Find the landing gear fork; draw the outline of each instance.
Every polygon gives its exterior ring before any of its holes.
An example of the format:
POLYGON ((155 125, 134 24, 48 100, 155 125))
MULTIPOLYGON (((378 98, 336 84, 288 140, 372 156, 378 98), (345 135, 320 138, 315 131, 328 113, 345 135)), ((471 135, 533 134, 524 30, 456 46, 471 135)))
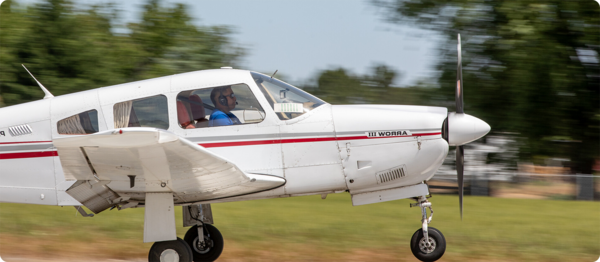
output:
POLYGON ((426 196, 422 196, 417 199, 417 203, 414 203, 410 205, 411 207, 418 206, 421 208, 422 216, 422 228, 424 237, 426 242, 429 242, 428 229, 428 224, 432 221, 433 211, 431 202, 429 202, 426 196), (427 215, 427 207, 430 211, 430 215, 428 218, 427 215))
POLYGON ((416 231, 411 238, 411 250, 415 257, 422 261, 430 262, 435 261, 442 257, 446 248, 446 242, 442 233, 435 228, 428 226, 432 219, 433 213, 432 204, 427 200, 427 196, 422 196, 416 199, 417 203, 410 204, 411 208, 417 206, 421 208, 422 216, 422 228, 416 231), (430 209, 430 215, 427 217, 427 209, 430 209))

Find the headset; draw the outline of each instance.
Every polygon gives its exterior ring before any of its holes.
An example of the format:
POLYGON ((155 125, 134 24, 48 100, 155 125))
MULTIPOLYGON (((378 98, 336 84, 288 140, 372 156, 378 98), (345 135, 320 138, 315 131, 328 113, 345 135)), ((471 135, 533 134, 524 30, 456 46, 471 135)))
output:
MULTIPOLYGON (((224 106, 228 106, 228 102, 226 96, 225 97, 222 93, 222 89, 219 93, 220 94, 218 98, 219 103, 224 106)), ((235 97, 235 96, 232 92, 231 98, 235 97)), ((238 103, 236 100, 236 105, 238 105, 238 103)))
POLYGON ((227 100, 225 96, 221 93, 223 92, 219 92, 220 94, 218 98, 219 103, 224 106, 228 106, 227 100))

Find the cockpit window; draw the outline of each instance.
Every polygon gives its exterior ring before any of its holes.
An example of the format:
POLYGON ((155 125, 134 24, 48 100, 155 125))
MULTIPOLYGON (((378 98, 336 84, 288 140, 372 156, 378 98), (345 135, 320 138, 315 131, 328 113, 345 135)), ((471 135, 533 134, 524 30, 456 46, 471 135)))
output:
POLYGON ((263 121, 265 117, 265 113, 255 96, 246 84, 235 84, 233 85, 221 86, 210 88, 205 88, 180 92, 177 97, 177 107, 178 121, 181 128, 186 129, 235 125, 250 124, 258 123, 263 121))
POLYGON ((289 120, 304 114, 326 103, 325 102, 302 90, 281 81, 259 73, 251 72, 253 78, 260 89, 275 112, 281 120, 289 120))
POLYGON ((89 110, 58 121, 57 125, 58 133, 61 134, 67 134, 71 135, 80 134, 89 134, 98 132, 98 121, 97 110, 89 110))

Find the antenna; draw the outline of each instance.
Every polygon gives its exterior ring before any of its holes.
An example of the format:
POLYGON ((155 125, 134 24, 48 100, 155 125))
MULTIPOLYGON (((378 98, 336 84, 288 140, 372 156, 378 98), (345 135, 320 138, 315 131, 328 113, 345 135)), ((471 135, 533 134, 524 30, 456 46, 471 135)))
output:
POLYGON ((271 80, 274 76, 278 71, 279 70, 277 70, 276 70, 271 77, 271 80))
POLYGON ((52 98, 54 97, 34 76, 30 72, 25 66, 23 63, 22 65, 25 69, 30 75, 37 83, 45 94, 44 98, 42 99, 47 99, 52 98))

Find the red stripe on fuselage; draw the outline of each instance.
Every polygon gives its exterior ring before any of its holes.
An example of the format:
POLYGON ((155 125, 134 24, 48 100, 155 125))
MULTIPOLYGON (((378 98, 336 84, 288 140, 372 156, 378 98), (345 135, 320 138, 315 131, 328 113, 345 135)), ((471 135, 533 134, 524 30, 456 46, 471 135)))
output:
POLYGON ((28 158, 47 157, 51 157, 58 156, 58 155, 57 151, 44 151, 42 152, 30 152, 10 153, 0 154, 0 160, 5 159, 15 159, 28 158))
POLYGON ((303 138, 293 139, 271 140, 264 140, 250 141, 228 142, 206 143, 201 143, 198 145, 205 147, 205 148, 218 147, 244 146, 251 145, 279 144, 290 143, 294 143, 317 142, 330 141, 334 141, 337 139, 334 137, 327 137, 325 138, 303 138))
POLYGON ((356 136, 348 137, 336 137, 314 138, 301 138, 293 139, 271 140, 244 141, 234 142, 228 142, 206 143, 199 143, 199 145, 205 147, 205 148, 220 147, 243 146, 254 145, 279 144, 294 143, 316 142, 335 141, 342 140, 340 141, 351 140, 374 139, 390 138, 407 137, 424 136, 441 135, 441 131, 436 133, 429 133, 415 134, 408 136, 401 136, 379 137, 356 136))
MULTIPOLYGON (((276 144, 299 143, 313 142, 340 141, 352 140, 373 139, 408 137, 423 136, 442 135, 438 132, 436 133, 427 133, 415 134, 408 136, 375 137, 360 136, 342 137, 309 138, 305 138, 283 139, 279 140, 275 139, 268 140, 248 141, 227 142, 207 143, 199 143, 200 146, 207 148, 240 146, 261 145, 276 144)), ((57 151, 45 151, 41 152, 33 152, 11 153, 0 154, 0 159, 15 159, 26 158, 45 157, 58 156, 57 151)), ((35 143, 47 143, 52 141, 32 141, 30 142, 20 142, 0 143, 1 144, 35 143)))
POLYGON ((14 144, 31 143, 50 143, 53 141, 23 141, 21 142, 8 142, 0 143, 0 145, 7 144, 14 144))
POLYGON ((228 142, 223 142, 211 143, 203 144, 204 143, 197 144, 206 148, 217 147, 241 146, 256 145, 276 144, 280 143, 280 140, 263 140, 259 141, 248 141, 228 142))

